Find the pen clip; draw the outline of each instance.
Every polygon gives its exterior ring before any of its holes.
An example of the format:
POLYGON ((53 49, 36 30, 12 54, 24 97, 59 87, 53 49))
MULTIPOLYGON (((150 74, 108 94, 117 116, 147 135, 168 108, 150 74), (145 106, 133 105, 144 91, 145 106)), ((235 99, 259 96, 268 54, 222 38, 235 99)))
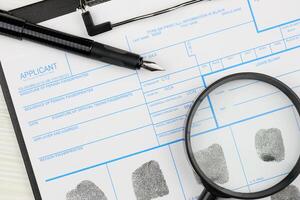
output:
POLYGON ((85 0, 79 0, 79 7, 78 10, 79 8, 82 12, 86 12, 86 4, 85 0))

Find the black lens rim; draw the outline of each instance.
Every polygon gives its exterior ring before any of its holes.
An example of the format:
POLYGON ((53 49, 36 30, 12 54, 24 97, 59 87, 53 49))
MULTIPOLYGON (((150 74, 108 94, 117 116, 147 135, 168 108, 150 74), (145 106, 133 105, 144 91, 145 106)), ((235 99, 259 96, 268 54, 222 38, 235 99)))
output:
POLYGON ((185 132, 185 146, 189 160, 193 168, 201 180, 206 189, 213 195, 217 197, 233 198, 244 199, 257 199, 267 197, 272 195, 282 190, 292 183, 296 179, 300 172, 300 155, 294 167, 288 175, 282 181, 270 188, 266 190, 252 193, 245 193, 235 192, 224 188, 216 184, 209 179, 200 168, 197 163, 192 150, 191 141, 191 130, 193 119, 197 110, 205 98, 213 91, 217 88, 229 82, 239 80, 255 80, 264 82, 274 86, 282 92, 291 100, 300 116, 300 99, 296 93, 288 86, 286 84, 275 78, 264 74, 259 73, 247 72, 242 73, 238 73, 227 76, 215 82, 205 89, 198 97, 192 106, 189 113, 186 121, 185 132))

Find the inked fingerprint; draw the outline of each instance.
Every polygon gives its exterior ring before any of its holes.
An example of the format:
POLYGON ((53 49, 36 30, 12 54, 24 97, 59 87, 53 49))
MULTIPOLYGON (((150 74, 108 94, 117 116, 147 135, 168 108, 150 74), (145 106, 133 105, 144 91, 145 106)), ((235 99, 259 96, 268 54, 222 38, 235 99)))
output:
POLYGON ((74 189, 67 193, 66 198, 66 200, 107 200, 107 198, 101 189, 92 182, 87 180, 86 180, 84 181, 83 181, 77 185, 76 189, 74 189))
POLYGON ((169 190, 165 179, 158 162, 154 161, 151 161, 144 164, 133 172, 132 175, 132 182, 134 190, 137 200, 149 200, 164 196, 169 194, 169 190))
POLYGON ((214 182, 219 184, 223 184, 228 182, 229 180, 229 174, 228 170, 227 165, 222 147, 218 144, 214 144, 207 148, 208 149, 201 150, 195 153, 195 158, 201 169, 206 175, 209 178, 214 182))
POLYGON ((275 194, 271 196, 271 200, 300 200, 300 194, 299 190, 296 186, 292 185, 290 185, 283 190, 282 191, 275 194))
POLYGON ((277 162, 283 161, 285 158, 285 149, 281 132, 281 130, 276 128, 272 128, 270 129, 262 129, 257 132, 255 138, 255 142, 256 150, 258 155, 263 161, 268 162, 276 161, 277 162))

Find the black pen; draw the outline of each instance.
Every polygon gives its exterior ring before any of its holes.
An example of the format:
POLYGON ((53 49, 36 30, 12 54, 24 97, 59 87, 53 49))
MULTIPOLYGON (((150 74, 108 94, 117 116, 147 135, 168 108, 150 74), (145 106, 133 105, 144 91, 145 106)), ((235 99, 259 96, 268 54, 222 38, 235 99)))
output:
POLYGON ((99 43, 92 40, 76 36, 48 28, 35 24, 26 21, 26 20, 16 17, 12 15, 8 12, 0 10, 0 34, 17 38, 18 39, 26 39, 35 42, 61 49, 65 51, 71 52, 79 55, 111 64, 136 70, 143 68, 152 71, 163 71, 164 69, 155 63, 149 61, 145 61, 140 55, 99 43))

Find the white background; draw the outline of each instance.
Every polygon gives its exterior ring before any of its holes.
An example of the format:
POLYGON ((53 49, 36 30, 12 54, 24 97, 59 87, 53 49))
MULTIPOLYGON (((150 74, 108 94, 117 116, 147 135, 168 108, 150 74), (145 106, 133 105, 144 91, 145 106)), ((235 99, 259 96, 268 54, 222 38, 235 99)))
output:
MULTIPOLYGON (((2 90, 0 88, 0 199, 3 200, 34 200, 34 199, 28 179, 20 152, 13 129, 3 96, 2 90)), ((8 10, 24 6, 31 3, 37 2, 40 0, 0 0, 0 9, 8 10)))

